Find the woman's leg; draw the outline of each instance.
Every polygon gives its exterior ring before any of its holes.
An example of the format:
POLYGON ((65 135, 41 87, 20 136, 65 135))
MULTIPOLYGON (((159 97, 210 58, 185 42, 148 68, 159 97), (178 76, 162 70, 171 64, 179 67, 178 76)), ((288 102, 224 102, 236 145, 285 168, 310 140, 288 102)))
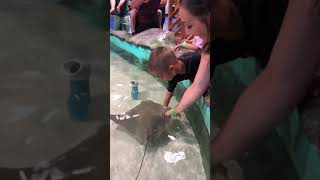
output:
POLYGON ((121 21, 122 30, 127 32, 130 33, 131 33, 130 28, 130 16, 128 15, 126 15, 122 17, 122 23, 121 21))
POLYGON ((165 7, 163 7, 159 9, 162 11, 161 27, 162 28, 163 28, 165 21, 165 15, 166 17, 165 11, 165 7))

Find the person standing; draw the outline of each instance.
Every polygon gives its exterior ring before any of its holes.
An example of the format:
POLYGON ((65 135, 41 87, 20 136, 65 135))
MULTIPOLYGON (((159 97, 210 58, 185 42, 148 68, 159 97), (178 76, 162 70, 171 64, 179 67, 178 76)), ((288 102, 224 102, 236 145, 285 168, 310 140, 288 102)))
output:
POLYGON ((110 0, 111 9, 110 10, 110 15, 114 15, 114 22, 113 26, 114 30, 121 30, 130 33, 130 19, 128 7, 128 0, 110 0))

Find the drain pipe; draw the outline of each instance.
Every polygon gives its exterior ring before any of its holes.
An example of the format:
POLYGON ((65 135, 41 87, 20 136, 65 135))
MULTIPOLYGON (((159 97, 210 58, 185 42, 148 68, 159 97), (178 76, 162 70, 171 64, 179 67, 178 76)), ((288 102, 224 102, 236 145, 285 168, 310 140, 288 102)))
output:
POLYGON ((72 119, 77 120, 83 121, 88 120, 90 97, 90 65, 81 61, 77 60, 69 60, 63 64, 63 69, 64 73, 69 79, 69 95, 67 103, 68 103, 68 109, 72 119))

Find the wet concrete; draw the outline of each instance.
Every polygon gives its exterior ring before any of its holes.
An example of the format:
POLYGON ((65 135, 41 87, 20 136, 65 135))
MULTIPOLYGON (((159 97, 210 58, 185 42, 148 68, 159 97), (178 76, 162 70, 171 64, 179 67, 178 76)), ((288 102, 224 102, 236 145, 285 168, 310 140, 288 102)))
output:
MULTIPOLYGON (((9 0, 3 0, 0 7, 0 20, 1 24, 0 35, 0 46, 2 53, 0 53, 0 80, 1 84, 0 91, 1 98, 0 107, 1 120, 0 125, 0 177, 4 178, 3 174, 12 169, 30 168, 42 161, 49 161, 68 152, 77 147, 85 140, 95 135, 100 127, 106 124, 105 118, 108 110, 107 106, 106 79, 107 72, 106 63, 105 41, 106 37, 102 29, 89 27, 87 21, 68 8, 55 4, 56 1, 31 0, 27 1, 9 0), (91 98, 89 121, 82 122, 71 120, 67 105, 67 99, 69 95, 69 80, 63 75, 62 64, 69 59, 76 59, 90 63, 92 68, 91 83, 91 98)), ((64 160, 64 165, 71 164, 77 164, 78 157, 71 157, 64 160)), ((93 151, 100 152, 100 157, 107 157, 99 151, 100 146, 93 146, 93 151)), ((94 157, 88 153, 83 153, 82 159, 90 159, 94 157)), ((99 135, 100 141, 105 143, 105 136, 99 135)), ((98 167, 103 168, 101 164, 87 164, 98 167)), ((100 171, 100 176, 105 175, 105 172, 100 171)))
MULTIPOLYGON (((120 125, 110 121, 110 176, 112 180, 132 179, 147 180, 154 179, 158 180, 195 179, 202 180, 206 179, 203 166, 198 142, 190 125, 184 114, 182 114, 182 117, 177 119, 171 119, 171 124, 156 138, 143 144, 137 140, 133 132, 125 128, 125 125, 120 125), (174 163, 170 163, 163 157, 170 152, 174 153, 183 152, 186 158, 174 163), (143 160, 140 172, 138 171, 143 160)), ((128 56, 119 56, 111 51, 110 82, 111 86, 110 99, 111 104, 110 109, 110 114, 119 114, 130 110, 135 107, 139 107, 141 100, 150 100, 161 105, 165 91, 165 87, 161 83, 157 81, 150 75, 127 61, 123 57, 131 58, 128 56), (139 84, 139 100, 131 100, 131 94, 130 80, 137 80, 139 84)), ((173 98, 170 104, 171 108, 178 102, 173 98)), ((144 109, 149 112, 147 107, 144 109)))

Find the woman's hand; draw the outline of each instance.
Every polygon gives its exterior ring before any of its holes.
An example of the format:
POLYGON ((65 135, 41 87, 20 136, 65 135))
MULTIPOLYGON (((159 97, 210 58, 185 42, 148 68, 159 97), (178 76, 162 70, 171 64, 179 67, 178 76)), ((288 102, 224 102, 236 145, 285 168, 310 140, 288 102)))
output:
POLYGON ((117 6, 117 8, 116 9, 119 14, 120 14, 121 8, 121 6, 117 6))
POLYGON ((114 8, 112 9, 110 9, 110 15, 113 15, 115 10, 114 8))

